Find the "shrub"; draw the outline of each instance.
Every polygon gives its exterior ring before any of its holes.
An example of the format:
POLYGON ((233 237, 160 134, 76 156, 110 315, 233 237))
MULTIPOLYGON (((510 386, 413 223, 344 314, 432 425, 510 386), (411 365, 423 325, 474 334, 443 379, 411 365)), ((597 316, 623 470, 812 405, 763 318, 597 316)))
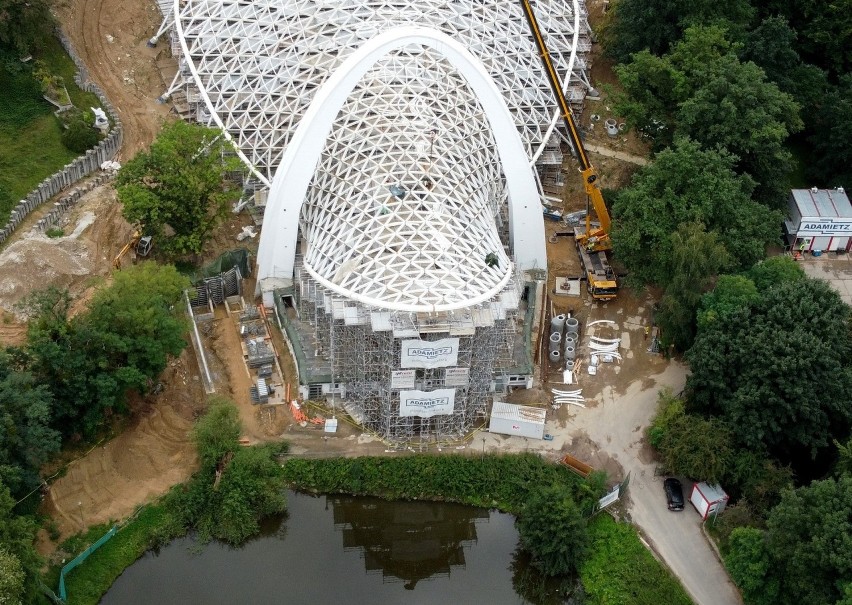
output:
POLYGON ((86 121, 84 116, 80 113, 79 117, 71 118, 60 136, 61 143, 71 151, 82 154, 97 145, 99 138, 98 132, 86 121))
POLYGON ((571 490, 563 484, 535 489, 517 522, 521 543, 532 555, 534 565, 550 576, 564 575, 578 570, 586 553, 588 539, 586 521, 573 498, 571 490))

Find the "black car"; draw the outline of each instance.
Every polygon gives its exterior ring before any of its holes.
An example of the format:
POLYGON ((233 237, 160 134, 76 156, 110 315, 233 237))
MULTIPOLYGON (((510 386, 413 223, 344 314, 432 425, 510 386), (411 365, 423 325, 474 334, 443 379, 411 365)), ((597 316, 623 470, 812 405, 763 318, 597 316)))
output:
POLYGON ((673 478, 667 478, 664 482, 664 488, 668 505, 668 509, 674 511, 682 511, 684 507, 684 499, 681 482, 677 479, 673 478))

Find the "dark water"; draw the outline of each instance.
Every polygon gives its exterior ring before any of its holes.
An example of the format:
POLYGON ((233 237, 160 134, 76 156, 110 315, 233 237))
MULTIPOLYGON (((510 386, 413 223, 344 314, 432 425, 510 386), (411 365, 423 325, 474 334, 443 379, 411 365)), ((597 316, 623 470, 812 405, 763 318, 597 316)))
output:
POLYGON ((313 497, 290 492, 287 517, 268 522, 262 535, 236 550, 215 542, 201 548, 190 538, 176 540, 156 554, 149 553, 123 572, 101 603, 121 605, 183 603, 190 604, 277 603, 322 605, 328 603, 366 604, 481 603, 492 605, 526 603, 513 586, 530 578, 526 563, 516 554, 517 537, 513 516, 475 508, 438 503, 390 502, 369 498, 335 497, 313 497))

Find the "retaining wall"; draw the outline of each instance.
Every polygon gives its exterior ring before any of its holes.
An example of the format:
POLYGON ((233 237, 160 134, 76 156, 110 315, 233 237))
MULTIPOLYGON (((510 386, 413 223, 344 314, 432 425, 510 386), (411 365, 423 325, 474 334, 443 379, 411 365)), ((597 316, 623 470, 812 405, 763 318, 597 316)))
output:
MULTIPOLYGON (((96 84, 88 80, 88 74, 85 66, 73 49, 69 41, 61 32, 57 32, 57 36, 77 67, 74 80, 81 89, 95 94, 112 121, 113 127, 107 136, 94 147, 43 181, 12 209, 8 223, 0 231, 0 244, 4 243, 27 216, 36 208, 62 191, 99 170, 104 162, 113 159, 121 146, 123 131, 118 115, 101 88, 96 84)), ((82 186, 70 192, 54 203, 54 207, 45 217, 38 221, 37 228, 43 231, 54 226, 64 212, 78 201, 83 194, 113 177, 112 173, 104 172, 82 186)))

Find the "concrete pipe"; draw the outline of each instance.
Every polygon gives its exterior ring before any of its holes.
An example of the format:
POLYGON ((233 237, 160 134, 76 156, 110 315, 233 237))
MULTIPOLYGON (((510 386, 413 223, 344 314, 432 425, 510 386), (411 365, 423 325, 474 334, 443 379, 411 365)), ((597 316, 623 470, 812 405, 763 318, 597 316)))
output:
POLYGON ((579 330, 579 323, 577 319, 573 317, 570 317, 565 320, 565 329, 568 334, 578 334, 579 330))
POLYGON ((564 338, 564 347, 572 347, 576 348, 577 342, 576 335, 571 334, 567 334, 564 338))
POLYGON ((616 120, 611 118, 605 121, 605 125, 607 133, 610 137, 616 137, 619 133, 618 125, 616 120))
POLYGON ((556 363, 560 361, 561 355, 558 349, 556 350, 551 350, 549 354, 549 357, 550 361, 556 363))
POLYGON ((553 350, 558 351, 561 347, 561 334, 556 332, 555 332, 550 335, 549 342, 549 349, 552 353, 553 350))
POLYGON ((574 347, 572 346, 568 346, 566 347, 565 348, 565 357, 566 361, 573 361, 576 357, 576 352, 574 347))
POLYGON ((558 333, 561 335, 563 331, 566 319, 566 317, 563 313, 552 318, 551 323, 551 333, 558 333))

